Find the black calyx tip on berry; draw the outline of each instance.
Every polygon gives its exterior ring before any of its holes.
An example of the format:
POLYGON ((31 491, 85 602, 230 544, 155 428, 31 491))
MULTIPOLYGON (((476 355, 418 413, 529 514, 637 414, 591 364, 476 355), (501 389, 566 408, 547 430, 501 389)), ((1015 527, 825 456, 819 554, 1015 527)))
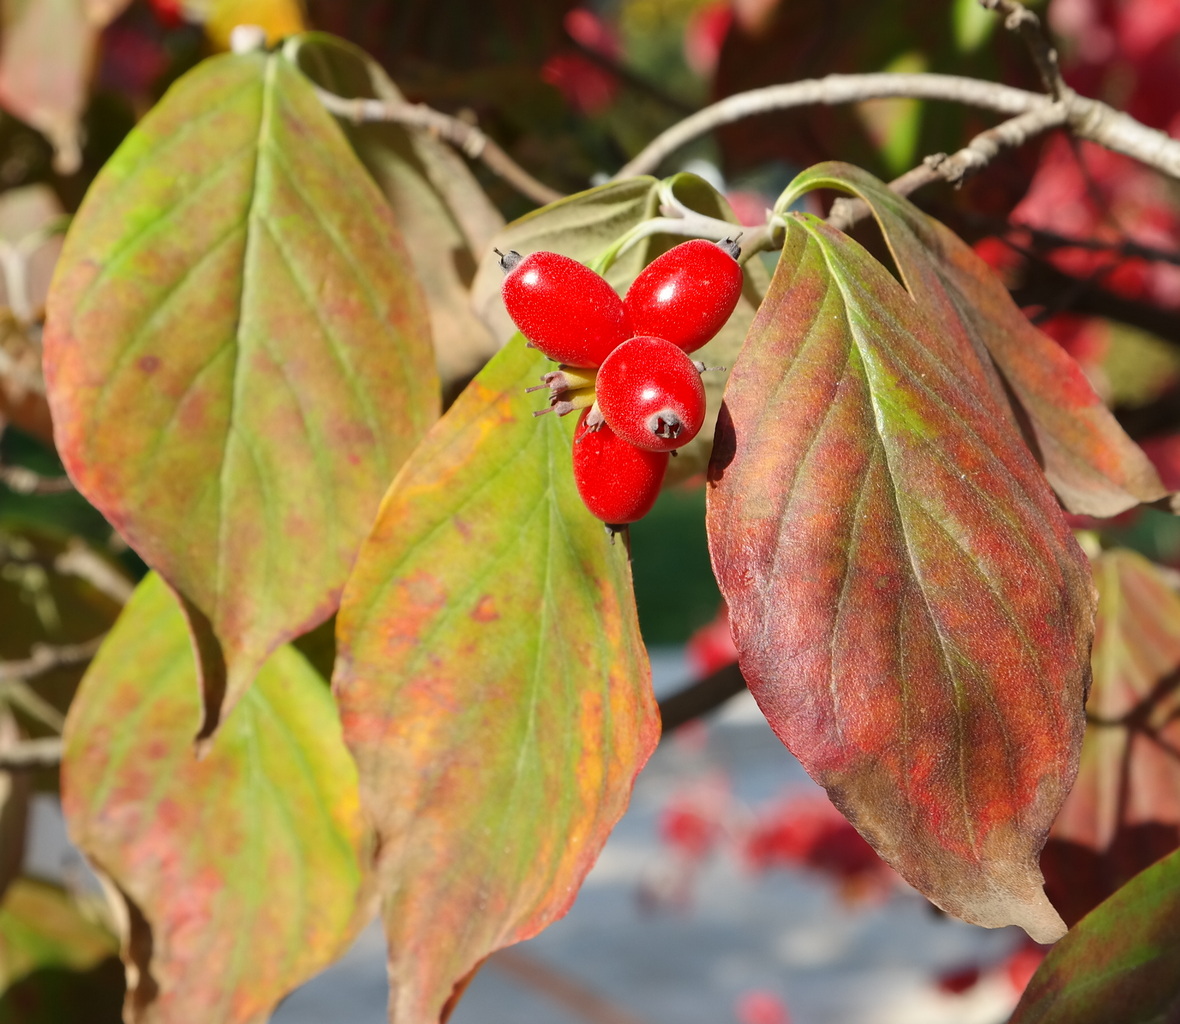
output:
POLYGON ((736 235, 731 237, 727 237, 715 243, 729 254, 733 258, 737 260, 741 253, 741 247, 737 244, 742 234, 740 232, 736 235))
POLYGON ((498 249, 494 249, 494 251, 499 258, 500 265, 505 274, 511 272, 523 259, 522 255, 518 252, 514 250, 510 250, 506 253, 502 252, 498 249))
POLYGON ((646 426, 655 436, 668 439, 676 439, 683 430, 683 423, 675 412, 666 409, 650 415, 646 422, 646 426))

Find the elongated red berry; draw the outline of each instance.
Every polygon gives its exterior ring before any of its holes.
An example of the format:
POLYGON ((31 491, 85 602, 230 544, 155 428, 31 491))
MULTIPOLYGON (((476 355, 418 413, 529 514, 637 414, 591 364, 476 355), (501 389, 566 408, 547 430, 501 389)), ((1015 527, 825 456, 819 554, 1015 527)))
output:
POLYGON ((589 410, 584 410, 576 429, 573 444, 573 470, 578 491, 590 513, 610 526, 620 526, 640 519, 650 510, 658 495, 670 457, 668 453, 638 449, 621 439, 605 423, 594 429, 585 426, 589 410))
POLYGON ((574 367, 596 367, 628 335, 622 301, 605 279, 576 260, 553 252, 539 251, 523 257, 514 250, 500 256, 506 274, 502 286, 502 296, 507 312, 526 338, 552 360, 574 367))
POLYGON ((628 324, 633 335, 652 335, 665 338, 686 352, 693 352, 714 337, 731 315, 740 297, 743 275, 736 258, 740 253, 738 245, 730 238, 718 243, 697 239, 679 244, 650 263, 634 281, 623 300, 628 324))
POLYGON ((698 365, 674 343, 657 337, 642 336, 628 339, 610 354, 599 369, 595 385, 597 404, 604 420, 621 438, 638 447, 655 451, 669 451, 686 445, 700 431, 706 412, 706 399, 698 365))

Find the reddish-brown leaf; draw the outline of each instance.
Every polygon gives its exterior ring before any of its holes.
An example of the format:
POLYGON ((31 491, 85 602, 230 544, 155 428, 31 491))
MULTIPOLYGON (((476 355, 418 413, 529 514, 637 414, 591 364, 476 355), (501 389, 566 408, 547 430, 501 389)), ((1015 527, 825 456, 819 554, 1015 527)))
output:
POLYGON ((773 728, 886 861, 937 904, 966 920, 989 926, 1019 924, 1040 940, 1056 939, 1065 928, 1042 892, 1036 856, 1074 776, 1082 732, 1093 604, 1088 565, 1028 449, 964 366, 957 348, 886 271, 853 241, 811 217, 789 217, 783 255, 727 389, 710 475, 708 525, 713 565, 727 601, 743 672, 773 728))
POLYGON ((362 919, 362 827, 356 776, 325 681, 290 647, 277 650, 199 761, 194 754, 191 735, 200 711, 191 649, 180 608, 159 577, 152 574, 140 585, 87 672, 68 716, 62 770, 63 806, 72 839, 127 899, 128 921, 124 944, 131 986, 125 1008, 127 1024, 262 1024, 280 998, 343 953, 362 919))
POLYGON ((989 354, 1000 374, 984 358, 985 382, 1002 409, 1023 426, 1052 486, 1070 512, 1109 517, 1141 503, 1156 501, 1168 493, 1146 454, 1128 437, 1087 380, 1080 366, 1063 348, 1029 322, 991 269, 955 234, 869 174, 845 163, 821 163, 796 178, 786 198, 816 188, 836 188, 866 200, 879 224, 907 289, 918 304, 962 344, 964 362, 974 362, 969 351, 989 354))
POLYGON ((1180 845, 1180 596, 1158 568, 1132 551, 1113 550, 1100 555, 1093 566, 1099 597, 1093 658, 1093 685, 1087 705, 1088 722, 1077 781, 1055 823, 1042 857, 1047 892, 1070 926, 1141 870, 1180 845))
POLYGON ((271 650, 329 617, 387 483, 437 413, 437 384, 423 302, 389 208, 303 76, 280 56, 254 55, 210 59, 181 80, 128 138, 97 178, 70 230, 52 291, 45 337, 45 373, 59 450, 76 485, 183 598, 201 657, 205 737, 248 686, 271 650))
POLYGON ((629 798, 632 782, 658 740, 658 719, 632 597, 626 543, 614 543, 583 506, 574 487, 570 462, 571 421, 531 416, 536 403, 523 389, 545 370, 547 361, 517 337, 489 363, 422 443, 390 489, 346 589, 338 621, 339 654, 334 682, 348 743, 359 765, 363 800, 381 838, 378 873, 390 950, 391 1018, 401 1024, 434 1024, 456 987, 491 951, 534 935, 567 910, 629 798))

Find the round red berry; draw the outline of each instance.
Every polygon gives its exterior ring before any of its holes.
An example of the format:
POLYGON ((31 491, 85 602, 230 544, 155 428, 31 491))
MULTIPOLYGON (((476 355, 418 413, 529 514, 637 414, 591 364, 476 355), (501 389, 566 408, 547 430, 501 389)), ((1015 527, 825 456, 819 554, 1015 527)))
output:
POLYGON ((621 438, 638 447, 655 451, 669 451, 683 446, 693 439, 701 428, 706 414, 706 399, 699 368, 677 345, 658 337, 643 336, 627 339, 610 354, 600 367, 595 385, 597 405, 605 421, 621 438))
POLYGON ((604 423, 595 428, 586 427, 589 410, 583 410, 576 429, 573 444, 573 472, 578 491, 590 513, 610 526, 620 526, 640 519, 649 512, 658 495, 670 457, 668 453, 639 449, 620 438, 604 423))
POLYGON ((506 274, 502 284, 502 296, 507 312, 526 338, 552 360, 575 367, 596 367, 628 335, 622 301, 605 279, 576 260, 553 252, 541 251, 522 257, 513 250, 501 256, 501 264, 506 274))
POLYGON ((718 243, 697 239, 679 244, 656 259, 641 272, 625 295, 624 306, 630 331, 636 335, 647 334, 665 338, 686 352, 695 351, 714 337, 731 315, 741 294, 743 275, 736 258, 741 249, 730 238, 718 243))

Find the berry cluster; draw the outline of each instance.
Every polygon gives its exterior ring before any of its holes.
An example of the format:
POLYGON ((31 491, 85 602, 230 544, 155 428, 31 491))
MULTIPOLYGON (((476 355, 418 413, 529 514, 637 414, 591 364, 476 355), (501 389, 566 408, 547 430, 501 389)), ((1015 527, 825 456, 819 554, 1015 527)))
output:
POLYGON ((613 528, 643 518, 656 500, 671 454, 697 436, 705 417, 705 392, 700 377, 705 367, 688 356, 718 333, 737 304, 742 285, 738 244, 729 238, 717 243, 694 239, 676 246, 646 266, 622 299, 601 276, 573 259, 543 250, 524 257, 513 250, 500 255, 505 275, 501 291, 507 312, 531 344, 561 365, 532 390, 550 389, 550 407, 539 412, 567 413, 582 410, 574 437, 573 466, 578 491, 590 512, 613 528))

